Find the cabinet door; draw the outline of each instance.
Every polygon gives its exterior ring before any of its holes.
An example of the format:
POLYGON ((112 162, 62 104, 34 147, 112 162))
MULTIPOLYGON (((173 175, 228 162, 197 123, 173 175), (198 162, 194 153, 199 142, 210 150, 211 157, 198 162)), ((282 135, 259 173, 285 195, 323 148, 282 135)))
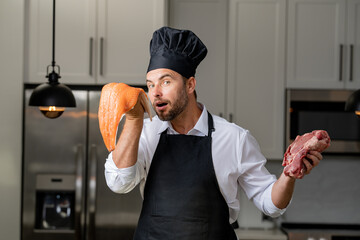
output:
POLYGON ((192 30, 204 43, 208 49, 208 53, 205 59, 200 63, 196 73, 198 101, 206 105, 207 109, 213 114, 225 115, 226 71, 226 49, 227 37, 226 39, 228 1, 220 0, 200 0, 196 1, 180 0, 171 0, 169 3, 169 25, 174 28, 187 29, 192 30))
POLYGON ((347 65, 346 88, 351 89, 356 89, 360 88, 360 67, 359 69, 360 63, 360 0, 348 0, 347 12, 348 16, 347 46, 347 50, 348 55, 347 60, 347 65))
MULTIPOLYGON (((91 71, 91 53, 90 42, 95 36, 95 14, 95 0, 79 0, 75 1, 69 0, 56 1, 55 28, 55 61, 60 67, 60 72, 61 78, 59 81, 63 83, 71 83, 84 84, 95 83, 94 75, 91 71)), ((25 43, 26 57, 25 82, 39 83, 46 82, 46 67, 52 63, 52 41, 53 5, 52 1, 44 0, 27 0, 28 8, 27 36, 27 40, 25 43)))
POLYGON ((257 140, 264 155, 270 159, 282 159, 284 151, 284 83, 285 61, 285 18, 286 0, 231 0, 230 5, 229 28, 229 68, 228 75, 229 79, 228 90, 228 106, 230 111, 234 116, 234 122, 250 131, 257 140))
POLYGON ((97 43, 98 49, 97 55, 98 59, 97 65, 98 83, 117 82, 122 82, 130 84, 145 84, 145 77, 150 57, 149 52, 149 45, 154 31, 165 24, 165 0, 99 0, 98 23, 99 34, 97 43))
POLYGON ((287 87, 292 88, 343 88, 345 79, 344 59, 345 49, 345 13, 346 1, 342 0, 289 0, 288 15, 288 32, 287 87))

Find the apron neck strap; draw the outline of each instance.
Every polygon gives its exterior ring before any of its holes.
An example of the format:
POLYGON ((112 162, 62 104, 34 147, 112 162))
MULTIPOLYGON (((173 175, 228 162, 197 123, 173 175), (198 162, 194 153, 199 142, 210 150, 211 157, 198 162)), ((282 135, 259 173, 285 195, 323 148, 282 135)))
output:
POLYGON ((212 116, 208 111, 208 137, 211 137, 212 132, 216 131, 215 130, 212 116))

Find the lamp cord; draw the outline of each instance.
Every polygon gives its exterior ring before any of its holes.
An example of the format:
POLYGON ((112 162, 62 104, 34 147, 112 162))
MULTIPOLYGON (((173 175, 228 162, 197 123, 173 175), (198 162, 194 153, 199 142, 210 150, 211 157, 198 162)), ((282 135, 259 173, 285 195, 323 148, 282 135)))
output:
POLYGON ((54 68, 56 63, 55 62, 55 0, 53 0, 53 30, 52 35, 53 39, 52 40, 53 45, 52 48, 52 56, 53 54, 52 58, 53 56, 52 61, 52 66, 54 70, 54 68))
POLYGON ((55 0, 53 0, 53 22, 52 41, 52 60, 51 65, 48 65, 47 70, 47 76, 45 77, 49 78, 49 82, 54 84, 58 84, 58 79, 61 78, 60 75, 60 68, 57 64, 56 66, 55 57, 55 0), (50 74, 49 71, 49 67, 52 67, 52 71, 50 74), (57 66, 58 72, 59 73, 55 72, 55 69, 57 66))

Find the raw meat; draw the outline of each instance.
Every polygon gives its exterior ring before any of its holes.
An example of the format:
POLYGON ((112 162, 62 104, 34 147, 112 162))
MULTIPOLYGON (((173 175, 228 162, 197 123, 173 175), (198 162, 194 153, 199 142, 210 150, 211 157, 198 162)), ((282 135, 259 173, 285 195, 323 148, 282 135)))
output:
POLYGON ((316 151, 321 152, 330 146, 330 138, 327 132, 323 130, 315 130, 310 133, 305 134, 300 136, 297 136, 294 142, 289 146, 284 155, 283 161, 282 165, 285 166, 284 171, 285 175, 300 179, 303 178, 305 171, 306 173, 306 168, 303 162, 303 158, 308 154, 308 152, 313 150, 316 151))
POLYGON ((122 116, 126 112, 132 109, 140 98, 141 103, 145 110, 149 114, 150 120, 151 118, 150 109, 148 103, 148 99, 146 94, 143 89, 131 87, 123 83, 109 83, 102 88, 99 106, 98 115, 100 131, 102 135, 105 144, 109 152, 113 151, 115 149, 116 135, 117 129, 122 116))

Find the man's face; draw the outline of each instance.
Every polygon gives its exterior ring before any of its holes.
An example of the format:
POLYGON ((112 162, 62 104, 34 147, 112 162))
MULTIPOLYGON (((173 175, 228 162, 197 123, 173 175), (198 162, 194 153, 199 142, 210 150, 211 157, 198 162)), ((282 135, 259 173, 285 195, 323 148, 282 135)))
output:
POLYGON ((186 91, 186 86, 182 76, 176 72, 172 70, 168 69, 156 69, 147 73, 147 80, 146 80, 149 93, 150 100, 152 104, 155 111, 161 120, 166 121, 170 121, 176 118, 186 107, 188 103, 188 95, 186 91))

